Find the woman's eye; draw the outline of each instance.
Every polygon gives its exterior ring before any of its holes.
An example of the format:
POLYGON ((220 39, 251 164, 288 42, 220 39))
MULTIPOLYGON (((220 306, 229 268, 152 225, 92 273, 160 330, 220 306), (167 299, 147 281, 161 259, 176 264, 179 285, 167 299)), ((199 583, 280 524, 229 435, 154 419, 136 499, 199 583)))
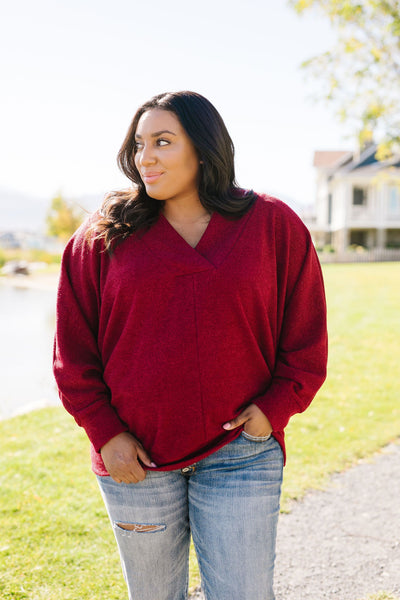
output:
MULTIPOLYGON (((161 138, 156 140, 156 145, 162 147, 170 144, 170 141, 165 139, 164 139, 161 138)), ((143 149, 144 145, 145 144, 141 141, 135 141, 134 146, 134 151, 137 152, 143 149)))

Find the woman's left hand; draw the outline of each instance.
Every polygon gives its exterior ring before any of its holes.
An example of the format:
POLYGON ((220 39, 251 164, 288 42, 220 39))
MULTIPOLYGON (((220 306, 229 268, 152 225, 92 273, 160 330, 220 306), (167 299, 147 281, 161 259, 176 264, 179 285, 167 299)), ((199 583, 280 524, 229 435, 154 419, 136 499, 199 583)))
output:
POLYGON ((250 435, 257 437, 262 437, 270 435, 273 429, 268 419, 258 406, 254 404, 251 404, 243 410, 236 418, 224 424, 223 428, 227 430, 232 430, 244 424, 244 431, 250 435))

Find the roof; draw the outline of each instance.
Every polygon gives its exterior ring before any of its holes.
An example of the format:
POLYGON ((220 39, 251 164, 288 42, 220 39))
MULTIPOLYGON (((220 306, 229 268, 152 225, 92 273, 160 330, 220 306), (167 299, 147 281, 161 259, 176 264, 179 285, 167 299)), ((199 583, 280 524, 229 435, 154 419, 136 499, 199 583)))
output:
POLYGON ((380 161, 376 158, 377 144, 370 144, 360 152, 343 151, 316 151, 314 154, 314 167, 323 170, 326 176, 331 177, 335 175, 342 175, 352 174, 371 177, 376 173, 389 167, 399 169, 400 165, 399 154, 393 156, 389 159, 384 161, 380 161))
POLYGON ((319 168, 332 168, 341 163, 344 158, 352 156, 352 152, 347 150, 329 151, 315 151, 314 156, 313 166, 319 168))

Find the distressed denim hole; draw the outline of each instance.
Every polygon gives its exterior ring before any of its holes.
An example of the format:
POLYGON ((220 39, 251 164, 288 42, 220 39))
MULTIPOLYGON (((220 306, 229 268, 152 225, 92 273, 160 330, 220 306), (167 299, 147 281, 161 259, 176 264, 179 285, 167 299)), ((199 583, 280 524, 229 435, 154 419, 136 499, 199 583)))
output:
POLYGON ((115 522, 115 527, 116 527, 125 531, 143 533, 152 533, 166 530, 166 524, 153 524, 131 523, 115 522))

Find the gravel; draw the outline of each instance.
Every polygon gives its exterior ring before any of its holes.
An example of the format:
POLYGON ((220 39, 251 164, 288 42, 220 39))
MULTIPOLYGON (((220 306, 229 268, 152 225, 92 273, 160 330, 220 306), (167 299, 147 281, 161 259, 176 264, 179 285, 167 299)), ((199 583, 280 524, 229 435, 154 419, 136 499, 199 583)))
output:
MULTIPOLYGON (((371 459, 362 461, 352 469, 333 476, 325 491, 310 491, 302 501, 292 503, 290 513, 281 515, 278 527, 275 585, 276 600, 363 600, 383 590, 400 597, 400 444, 390 444, 371 459)), ((204 597, 198 589, 189 599, 204 600, 204 597)))

